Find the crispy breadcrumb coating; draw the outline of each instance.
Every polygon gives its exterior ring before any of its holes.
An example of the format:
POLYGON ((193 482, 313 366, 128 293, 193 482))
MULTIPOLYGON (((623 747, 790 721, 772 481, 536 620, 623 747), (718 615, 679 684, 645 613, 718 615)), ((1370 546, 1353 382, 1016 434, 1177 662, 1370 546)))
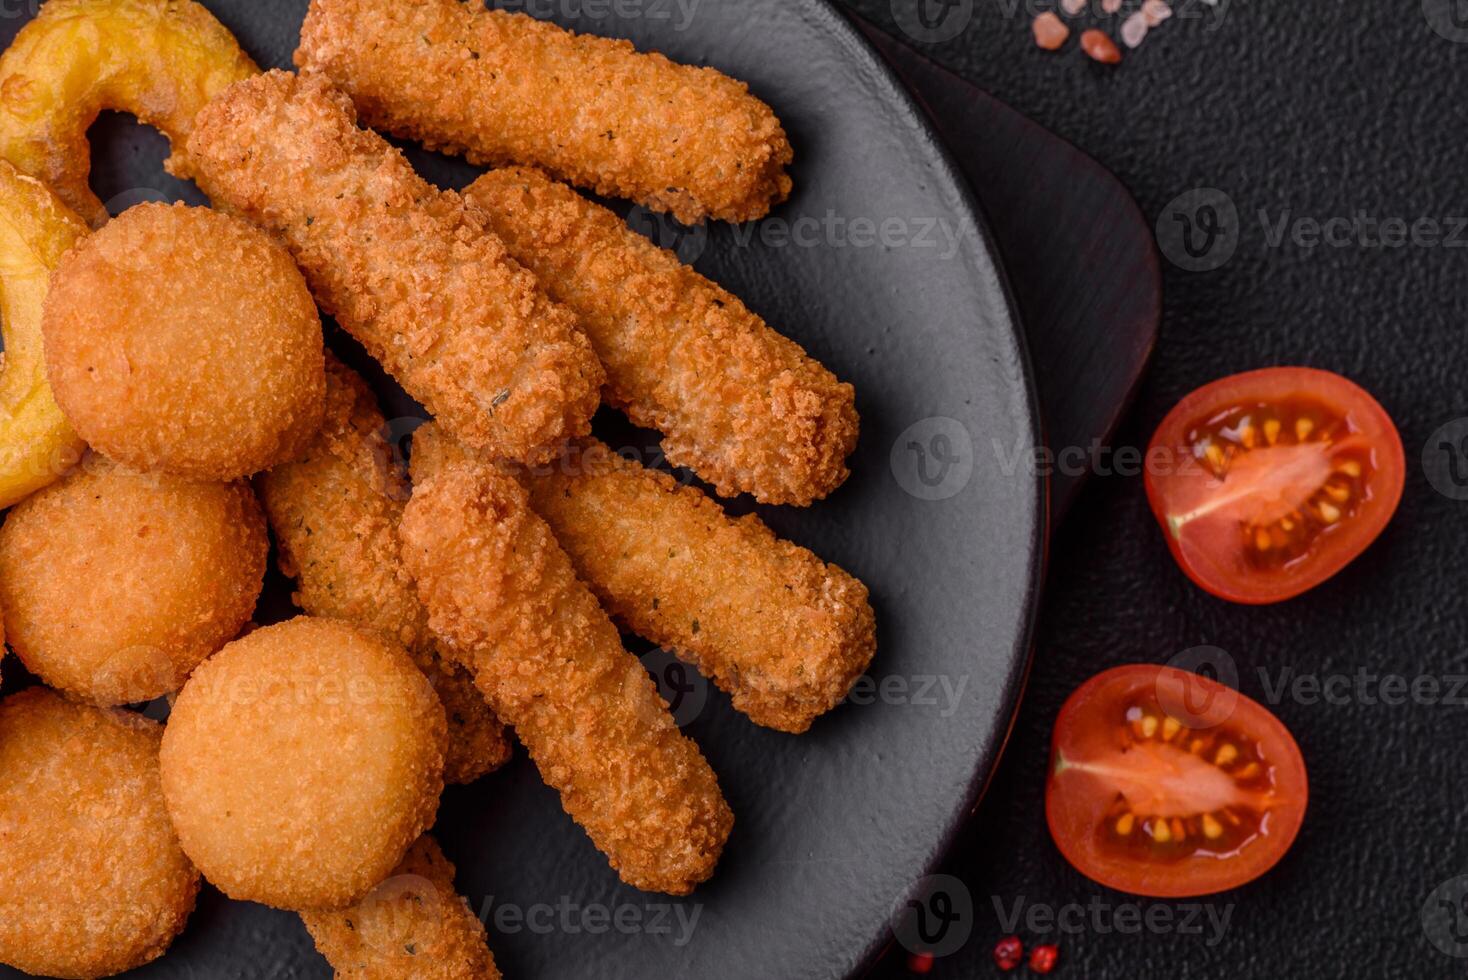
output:
POLYGON ((62 479, 14 507, 0 530, 0 594, 10 646, 26 665, 48 684, 79 698, 106 705, 139 702, 176 690, 198 664, 236 635, 252 614, 262 587, 269 542, 259 504, 247 484, 195 482, 161 473, 139 473, 94 455, 62 479))
POLYGON ((501 975, 486 944, 486 930, 465 899, 454 892, 454 869, 432 837, 426 834, 415 842, 392 874, 359 903, 339 911, 300 913, 319 951, 334 968, 336 980, 499 980, 501 975))
POLYGON ((740 300, 626 226, 616 214, 534 170, 515 167, 487 173, 463 192, 466 200, 481 206, 513 257, 535 274, 552 297, 574 310, 607 370, 604 398, 639 425, 659 429, 670 462, 693 469, 725 496, 748 491, 761 502, 806 505, 829 494, 849 476, 845 461, 856 445, 859 424, 852 385, 840 382, 794 342, 770 328, 740 300))
POLYGON ((0 962, 32 974, 88 980, 128 971, 160 957, 183 927, 195 903, 200 877, 182 851, 162 803, 158 758, 162 726, 137 714, 70 703, 44 688, 32 687, 0 702, 0 962))
POLYGON ((311 295, 289 254, 261 231, 235 217, 206 208, 150 203, 135 206, 80 242, 64 256, 51 277, 43 318, 45 360, 55 398, 81 437, 110 458, 141 469, 159 469, 198 479, 227 480, 249 475, 297 456, 320 428, 324 382, 321 325, 311 295))
POLYGON ((690 225, 709 217, 738 222, 760 218, 788 196, 792 182, 784 169, 794 157, 785 133, 771 108, 748 92, 748 86, 713 69, 676 64, 658 53, 638 53, 628 41, 577 34, 523 14, 485 9, 482 3, 453 0, 312 0, 294 60, 304 70, 323 72, 352 96, 369 125, 484 165, 531 164, 603 195, 632 199, 690 225))
POLYGON ((230 897, 294 910, 343 907, 360 900, 396 867, 410 845, 433 823, 441 791, 446 729, 443 711, 429 684, 403 649, 375 631, 338 621, 303 617, 255 631, 230 644, 197 669, 176 699, 165 731, 160 758, 164 799, 184 850, 208 880, 230 897))
POLYGON ((366 347, 406 389, 467 444, 506 458, 532 462, 549 457, 564 439, 587 433, 604 375, 593 350, 570 311, 548 300, 532 275, 510 259, 477 208, 468 207, 456 193, 438 191, 416 174, 402 155, 377 134, 358 127, 350 101, 321 78, 306 79, 275 70, 230 87, 198 115, 188 148, 202 188, 213 198, 278 236, 295 257, 321 306, 366 347))
POLYGON ((281 572, 298 583, 293 602, 308 614, 344 620, 381 631, 403 645, 432 682, 445 708, 450 732, 444 778, 451 783, 468 783, 505 764, 511 751, 503 729, 465 669, 440 656, 427 626, 427 615, 402 560, 396 531, 409 490, 385 437, 386 423, 366 382, 328 353, 325 423, 317 440, 300 459, 257 476, 255 483, 276 538, 281 572))
MULTIPOLYGON (((531 512, 524 487, 493 464, 414 452, 414 491, 401 526, 405 560, 415 576, 434 631, 475 671, 476 680, 499 716, 513 726, 547 784, 559 790, 565 810, 581 825, 628 885, 681 896, 711 875, 734 821, 714 774, 696 745, 679 731, 643 665, 622 647, 619 635, 541 519, 531 512)), ((415 435, 415 446, 434 438, 434 426, 415 435)))
MULTIPOLYGON (((177 176, 191 176, 183 148, 197 112, 226 85, 260 71, 231 34, 202 4, 189 0, 47 0, 0 57, 0 156, 50 187, 95 228, 107 222, 107 209, 87 185, 92 157, 86 133, 103 108, 126 112, 159 129, 169 139, 173 154, 165 167, 177 176)), ((6 13, 24 13, 20 8, 9 8, 6 13)))
POLYGON ((622 457, 596 440, 572 446, 557 462, 533 469, 528 476, 532 507, 550 526, 581 577, 613 616, 642 636, 678 653, 731 695, 734 706, 760 725, 795 733, 806 731, 815 717, 837 705, 870 662, 875 650, 875 621, 865 585, 839 567, 790 542, 779 539, 755 514, 734 519, 696 487, 679 485, 671 476, 622 457))

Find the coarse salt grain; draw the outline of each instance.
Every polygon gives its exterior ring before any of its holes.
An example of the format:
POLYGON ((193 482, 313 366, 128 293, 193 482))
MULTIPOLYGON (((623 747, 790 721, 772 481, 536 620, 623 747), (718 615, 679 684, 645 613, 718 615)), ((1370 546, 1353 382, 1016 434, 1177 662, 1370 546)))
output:
POLYGON ((1173 10, 1166 0, 1145 0, 1140 10, 1149 28, 1158 26, 1161 22, 1172 16, 1173 10))
POLYGON ((1045 12, 1034 19, 1032 26, 1035 42, 1040 48, 1049 51, 1058 50, 1065 42, 1069 36, 1071 30, 1052 12, 1045 12))
POLYGON ((1143 13, 1139 11, 1134 13, 1123 22, 1120 32, 1121 39, 1128 48, 1136 48, 1141 44, 1145 37, 1149 28, 1148 20, 1143 13))
POLYGON ((1102 9, 1105 14, 1116 14, 1121 8, 1122 4, 1122 0, 1102 0, 1102 9))
POLYGON ((1087 4, 1088 0, 1062 0, 1062 8, 1067 15, 1072 16, 1078 15, 1084 11, 1087 4))

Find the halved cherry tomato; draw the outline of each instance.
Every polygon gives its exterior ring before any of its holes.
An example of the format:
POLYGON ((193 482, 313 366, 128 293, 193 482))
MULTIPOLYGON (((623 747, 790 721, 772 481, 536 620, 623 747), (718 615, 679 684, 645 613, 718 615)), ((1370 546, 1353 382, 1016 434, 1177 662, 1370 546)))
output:
POLYGON ((1055 724, 1045 809, 1051 834, 1066 859, 1087 878, 1128 893, 1165 898, 1205 895, 1243 885, 1273 867, 1290 847, 1302 823, 1308 799, 1306 770, 1299 748, 1283 724, 1261 705, 1211 679, 1171 667, 1132 665, 1106 670, 1082 684, 1065 703, 1055 724))
POLYGON ((1220 379, 1189 394, 1164 418, 1148 449, 1145 483, 1149 501, 1179 565, 1194 582, 1217 597, 1250 605, 1289 599, 1325 581, 1358 556, 1383 530, 1401 499, 1405 468, 1401 437, 1381 405, 1356 384, 1332 372, 1284 366, 1248 372, 1220 379))

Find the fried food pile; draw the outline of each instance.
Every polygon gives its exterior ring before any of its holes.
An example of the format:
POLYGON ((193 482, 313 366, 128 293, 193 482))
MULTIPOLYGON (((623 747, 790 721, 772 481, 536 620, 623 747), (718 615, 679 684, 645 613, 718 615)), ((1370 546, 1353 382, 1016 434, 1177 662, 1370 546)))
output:
POLYGON ((0 702, 0 961, 40 975, 106 977, 158 958, 184 927, 202 876, 228 896, 297 912, 339 978, 498 978, 484 925, 454 889, 454 867, 430 835, 445 784, 483 779, 510 759, 512 734, 623 883, 682 896, 713 876, 735 821, 715 774, 617 628, 660 644, 703 672, 753 724, 799 734, 840 703, 875 654, 875 618, 863 583, 749 516, 734 518, 700 486, 620 456, 589 433, 602 402, 663 433, 666 456, 721 495, 806 507, 839 489, 858 435, 854 390, 739 301, 569 185, 630 199, 685 221, 758 219, 789 196, 791 147, 773 110, 731 77, 529 18, 448 0, 312 0, 293 72, 260 72, 226 29, 195 0, 48 0, 0 59, 0 508, 0 636, 36 680, 0 702), (172 172, 197 180, 214 208, 141 204, 112 219, 90 190, 86 129, 101 109, 127 110, 169 136, 172 172), (367 381, 324 346, 319 307, 433 415, 404 459, 403 420, 387 421, 367 381), (497 167, 460 193, 435 189, 388 140, 362 123, 497 167), (301 615, 271 624, 259 602, 272 543, 301 615))

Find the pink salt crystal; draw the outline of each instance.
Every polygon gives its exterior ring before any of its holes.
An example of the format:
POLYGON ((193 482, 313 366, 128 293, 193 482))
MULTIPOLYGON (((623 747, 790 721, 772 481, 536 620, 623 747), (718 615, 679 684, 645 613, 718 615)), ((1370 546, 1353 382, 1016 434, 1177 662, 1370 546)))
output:
POLYGON ((1145 0, 1140 10, 1149 28, 1158 26, 1161 22, 1172 16, 1173 12, 1166 0, 1145 0))
POLYGON ((1129 48, 1136 48, 1141 44, 1148 30, 1149 25, 1144 14, 1139 11, 1130 16, 1123 22, 1120 32, 1120 36, 1124 44, 1129 48))
POLYGON ((1088 0, 1062 0, 1062 8, 1068 16, 1075 16, 1080 14, 1085 10, 1088 0))
POLYGON ((1105 14, 1116 14, 1121 8, 1122 4, 1122 0, 1102 0, 1102 9, 1105 14))

